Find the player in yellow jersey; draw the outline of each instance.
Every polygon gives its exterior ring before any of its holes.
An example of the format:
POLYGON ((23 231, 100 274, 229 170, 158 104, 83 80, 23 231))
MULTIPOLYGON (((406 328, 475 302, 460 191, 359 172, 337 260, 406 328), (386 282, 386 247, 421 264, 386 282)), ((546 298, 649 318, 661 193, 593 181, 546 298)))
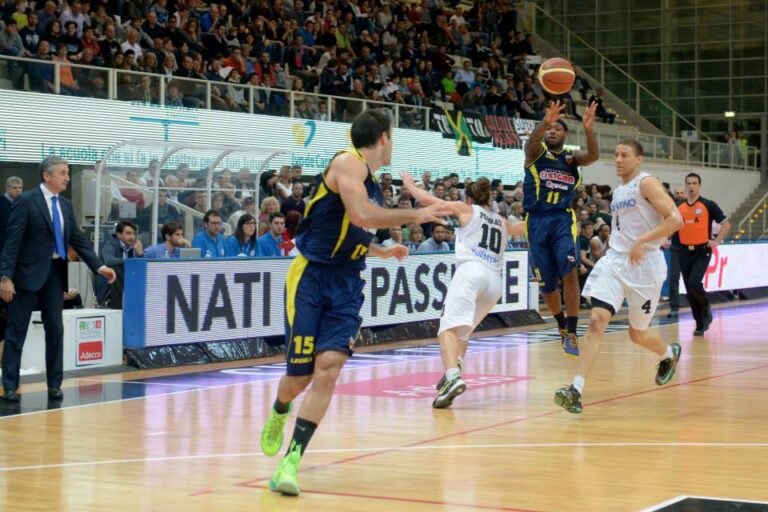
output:
POLYGON ((287 363, 286 374, 280 381, 277 396, 261 437, 262 451, 271 457, 279 451, 283 441, 283 430, 294 398, 312 384, 300 406, 293 435, 286 453, 269 483, 270 489, 288 495, 298 495, 300 491, 297 476, 299 462, 315 430, 328 408, 339 372, 351 354, 354 341, 361 323, 360 312, 363 302, 363 281, 360 276, 367 256, 405 258, 409 252, 402 244, 383 247, 374 243, 371 230, 412 223, 444 223, 443 218, 453 212, 450 206, 439 204, 419 209, 386 209, 382 207, 383 197, 374 174, 380 167, 390 165, 393 146, 392 120, 388 110, 366 110, 353 121, 350 137, 355 149, 341 152, 334 157, 323 174, 321 182, 307 205, 304 218, 298 227, 296 245, 300 255, 293 260, 286 281, 286 331, 287 363))

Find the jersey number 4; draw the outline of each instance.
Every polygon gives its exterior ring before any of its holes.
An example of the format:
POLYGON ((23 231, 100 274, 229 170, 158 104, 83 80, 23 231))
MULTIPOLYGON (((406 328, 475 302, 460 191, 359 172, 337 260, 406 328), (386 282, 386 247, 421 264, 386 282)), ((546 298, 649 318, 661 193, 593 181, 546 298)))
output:
POLYGON ((502 234, 499 228, 489 226, 488 224, 482 224, 482 237, 479 246, 482 248, 498 254, 501 252, 502 234))

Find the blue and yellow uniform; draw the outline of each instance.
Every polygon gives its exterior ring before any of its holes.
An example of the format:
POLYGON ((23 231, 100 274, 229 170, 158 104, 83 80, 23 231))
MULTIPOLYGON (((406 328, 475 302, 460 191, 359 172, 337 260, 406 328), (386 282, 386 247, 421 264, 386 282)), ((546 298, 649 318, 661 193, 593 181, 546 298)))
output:
MULTIPOLYGON (((330 190, 325 181, 330 162, 322 180, 306 207, 305 215, 298 227, 295 241, 299 253, 290 266, 286 280, 286 322, 287 374, 296 376, 313 374, 315 354, 327 350, 352 352, 351 348, 361 324, 360 310, 362 306, 364 282, 359 275, 365 267, 366 252, 375 234, 351 224, 340 195, 330 190)), ((345 152, 355 155, 369 168, 365 184, 369 200, 378 205, 384 204, 381 189, 362 155, 356 150, 338 152, 334 158, 345 152)))
POLYGON ((525 169, 524 188, 524 208, 526 212, 526 226, 532 266, 542 284, 541 288, 543 293, 551 293, 557 288, 560 278, 571 272, 578 262, 576 244, 577 236, 576 217, 571 205, 575 191, 581 182, 581 175, 573 151, 566 149, 557 152, 550 149, 543 142, 541 153, 532 164, 525 169))

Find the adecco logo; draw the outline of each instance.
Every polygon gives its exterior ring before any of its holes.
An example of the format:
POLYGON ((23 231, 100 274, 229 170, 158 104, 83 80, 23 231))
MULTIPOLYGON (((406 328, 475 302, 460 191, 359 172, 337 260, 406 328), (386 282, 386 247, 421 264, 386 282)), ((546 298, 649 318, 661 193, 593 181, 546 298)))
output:
POLYGON ((78 364, 92 364, 103 360, 104 356, 103 345, 103 341, 91 341, 89 342, 82 342, 78 344, 78 364))

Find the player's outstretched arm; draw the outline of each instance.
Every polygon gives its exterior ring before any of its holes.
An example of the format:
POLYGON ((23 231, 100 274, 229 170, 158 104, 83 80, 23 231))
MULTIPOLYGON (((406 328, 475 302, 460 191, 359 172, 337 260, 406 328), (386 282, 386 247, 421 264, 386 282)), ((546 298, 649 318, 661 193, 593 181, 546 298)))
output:
POLYGON ((436 204, 440 204, 453 209, 452 215, 459 218, 461 225, 465 225, 471 219, 472 213, 472 208, 464 202, 458 201, 446 201, 438 198, 423 189, 417 187, 413 178, 407 171, 403 171, 399 174, 403 182, 403 186, 421 205, 426 206, 436 204))
POLYGON ((347 155, 342 155, 333 162, 328 174, 331 187, 336 187, 352 224, 362 228, 385 228, 395 225, 418 223, 434 223, 445 224, 444 217, 452 215, 454 209, 443 204, 435 204, 424 208, 403 210, 383 208, 370 202, 364 183, 367 176, 367 170, 364 164, 357 158, 347 155))
POLYGON ((401 261, 409 256, 409 251, 407 247, 397 244, 385 247, 375 243, 371 243, 368 248, 368 256, 383 258, 395 258, 399 261, 401 261))
POLYGON ((597 140, 592 128, 595 118, 597 103, 592 103, 584 113, 582 122, 584 127, 587 144, 587 151, 578 151, 574 153, 574 157, 579 165, 584 166, 594 163, 599 159, 599 148, 597 140))
POLYGON ((640 181, 640 192, 651 204, 663 219, 659 225, 639 237, 634 243, 630 251, 630 260, 636 263, 642 259, 644 252, 643 248, 646 243, 659 239, 666 239, 683 227, 683 219, 671 197, 667 194, 659 180, 653 176, 649 176, 640 181))
POLYGON ((547 129, 550 125, 558 120, 563 118, 563 112, 565 105, 559 99, 549 105, 545 110, 545 117, 530 135, 526 143, 525 148, 526 159, 525 164, 526 167, 535 161, 542 152, 541 144, 545 135, 547 129))

